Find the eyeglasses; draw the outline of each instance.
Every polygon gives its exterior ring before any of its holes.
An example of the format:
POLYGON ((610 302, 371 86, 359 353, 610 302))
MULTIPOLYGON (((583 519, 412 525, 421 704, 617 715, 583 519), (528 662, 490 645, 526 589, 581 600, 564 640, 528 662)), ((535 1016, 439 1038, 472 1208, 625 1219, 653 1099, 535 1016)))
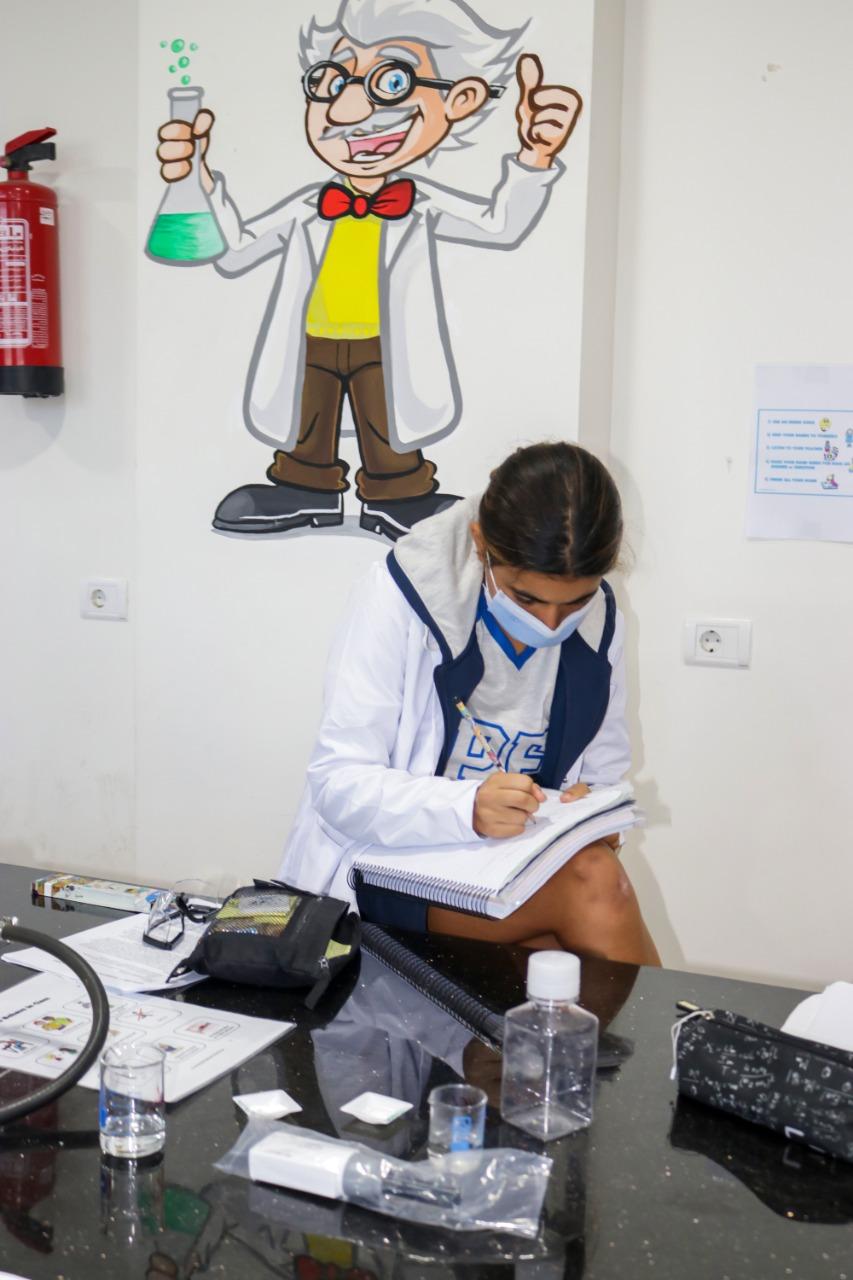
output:
MULTIPOLYGON (((408 98, 416 87, 425 87, 448 91, 453 88, 454 81, 419 77, 407 62, 388 59, 378 64, 365 76, 351 75, 342 65, 332 61, 320 62, 307 69, 302 80, 303 90, 308 99, 315 102, 326 103, 333 101, 351 84, 361 84, 370 100, 377 105, 397 104, 408 98)), ((504 86, 491 85, 487 87, 489 98, 498 99, 504 92, 504 86)))
POLYGON ((195 923, 204 923, 218 910, 218 906, 193 904, 186 894, 169 890, 160 892, 154 899, 151 905, 143 936, 143 943, 165 950, 172 950, 184 936, 186 917, 195 923))

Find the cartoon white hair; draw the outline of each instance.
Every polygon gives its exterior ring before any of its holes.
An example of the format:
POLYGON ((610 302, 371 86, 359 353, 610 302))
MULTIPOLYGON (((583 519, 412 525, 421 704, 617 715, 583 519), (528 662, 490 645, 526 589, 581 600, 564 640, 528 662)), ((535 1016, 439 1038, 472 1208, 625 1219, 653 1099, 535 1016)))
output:
MULTIPOLYGON (((329 60, 336 45, 344 37, 363 47, 391 43, 395 40, 406 40, 423 44, 428 48, 438 77, 455 82, 472 76, 481 78, 493 85, 506 85, 513 77, 527 23, 515 29, 503 30, 490 26, 463 0, 343 0, 333 23, 325 27, 313 19, 301 31, 299 55, 303 71, 317 62, 329 60)), ((467 138, 497 103, 490 98, 484 107, 452 129, 445 146, 456 149, 470 145, 467 138)))

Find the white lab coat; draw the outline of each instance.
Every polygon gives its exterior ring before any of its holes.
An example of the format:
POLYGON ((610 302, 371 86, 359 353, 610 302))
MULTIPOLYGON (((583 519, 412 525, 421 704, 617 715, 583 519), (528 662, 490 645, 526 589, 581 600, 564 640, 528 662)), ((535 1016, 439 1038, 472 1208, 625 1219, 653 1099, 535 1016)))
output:
MULTIPOLYGON (((450 348, 437 264, 436 243, 441 240, 511 250, 529 234, 544 211, 551 186, 564 170, 559 161, 546 170, 527 168, 511 157, 504 157, 501 179, 489 199, 482 199, 418 178, 414 208, 406 218, 383 222, 380 287, 380 326, 390 442, 400 452, 422 447, 448 434, 458 423, 461 404, 450 348)), ((303 189, 268 211, 244 223, 227 192, 223 175, 216 173, 212 203, 229 250, 214 264, 221 274, 234 277, 275 256, 282 260, 251 358, 244 399, 244 419, 251 434, 284 450, 294 446, 298 435, 305 356, 305 319, 310 298, 333 224, 317 214, 318 183, 303 189)))
MULTIPOLYGON (((301 888, 355 901, 347 880, 353 859, 372 844, 388 847, 421 847, 477 840, 472 824, 474 798, 480 780, 457 780, 434 775, 444 742, 443 718, 432 674, 442 658, 434 637, 404 597, 383 560, 373 565, 354 591, 350 607, 337 632, 328 661, 324 713, 308 767, 306 789, 286 846, 279 876, 301 888)), ((456 653, 471 634, 482 573, 466 526, 479 500, 469 499, 428 521, 398 544, 396 554, 414 566, 421 547, 429 562, 425 571, 439 584, 452 573, 465 603, 470 595, 470 620, 467 606, 454 609, 454 618, 437 619, 456 653)), ((624 622, 619 612, 608 654, 612 669, 609 707, 599 731, 566 775, 564 787, 580 780, 592 785, 621 782, 630 765, 623 652, 624 622)), ((606 610, 601 590, 578 632, 596 650, 600 642, 606 610)), ((437 596, 428 602, 436 618, 437 596)))

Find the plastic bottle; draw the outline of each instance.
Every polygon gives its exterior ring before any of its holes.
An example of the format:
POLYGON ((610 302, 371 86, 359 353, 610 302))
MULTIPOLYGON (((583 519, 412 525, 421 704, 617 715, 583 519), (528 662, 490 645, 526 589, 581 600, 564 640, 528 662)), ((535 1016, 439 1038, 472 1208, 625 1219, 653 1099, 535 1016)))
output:
POLYGON ((580 991, 580 963, 578 957, 562 951, 534 951, 528 963, 527 984, 528 1002, 508 1011, 505 1019, 501 1111, 505 1120, 545 1142, 588 1126, 592 1120, 598 1034, 598 1018, 575 1004, 580 991))

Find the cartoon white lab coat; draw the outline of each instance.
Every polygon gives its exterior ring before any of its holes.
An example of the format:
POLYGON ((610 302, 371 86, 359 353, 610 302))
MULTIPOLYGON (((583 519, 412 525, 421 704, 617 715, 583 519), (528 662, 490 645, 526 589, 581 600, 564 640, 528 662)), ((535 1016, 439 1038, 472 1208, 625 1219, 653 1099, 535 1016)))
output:
MULTIPOLYGON (((453 190, 418 177, 414 208, 405 218, 384 222, 380 287, 380 325, 390 444, 400 452, 422 447, 450 433, 459 421, 461 402, 449 342, 437 264, 438 241, 512 250, 531 232, 546 208, 551 187, 565 170, 558 160, 545 169, 528 168, 511 156, 505 156, 500 181, 488 199, 453 190)), ((318 217, 317 200, 323 184, 311 184, 263 214, 244 222, 228 193, 222 173, 214 173, 213 208, 229 248, 214 266, 224 276, 237 276, 274 257, 282 259, 253 355, 244 396, 245 423, 253 435, 282 449, 292 449, 297 441, 305 360, 305 315, 333 223, 318 217)))

